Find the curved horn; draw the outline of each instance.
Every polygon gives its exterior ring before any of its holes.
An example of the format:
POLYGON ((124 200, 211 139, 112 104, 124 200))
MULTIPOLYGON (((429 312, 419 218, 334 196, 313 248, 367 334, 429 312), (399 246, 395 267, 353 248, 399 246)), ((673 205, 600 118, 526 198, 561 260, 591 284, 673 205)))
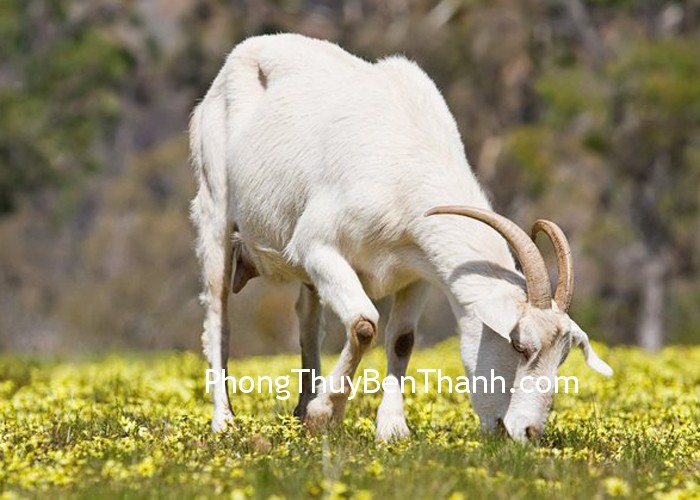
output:
POLYGON ((557 258, 558 270, 558 281, 554 299, 561 311, 567 312, 570 306, 572 300, 574 287, 574 278, 572 256, 570 247, 567 239, 564 233, 558 225, 553 222, 543 219, 539 219, 532 225, 531 236, 534 241, 537 233, 541 231, 546 234, 554 246, 557 258))
POLYGON ((430 209, 424 214, 428 216, 442 214, 448 214, 466 216, 480 221, 490 226, 501 234, 513 249, 522 267, 526 282, 528 300, 535 307, 548 310, 551 306, 551 293, 549 279, 544 261, 535 244, 522 229, 508 219, 491 211, 465 206, 439 206, 430 209))

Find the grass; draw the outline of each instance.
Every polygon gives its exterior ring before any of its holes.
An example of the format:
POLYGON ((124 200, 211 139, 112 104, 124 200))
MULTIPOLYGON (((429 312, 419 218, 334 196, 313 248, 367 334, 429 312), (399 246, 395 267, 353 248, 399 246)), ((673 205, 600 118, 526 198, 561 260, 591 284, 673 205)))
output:
MULTIPOLYGON (((524 445, 482 434, 466 395, 422 393, 407 397, 407 418, 412 431, 411 439, 387 445, 374 444, 374 418, 381 395, 361 394, 349 403, 344 425, 313 437, 291 416, 296 398, 281 401, 268 394, 233 394, 236 424, 217 436, 209 432, 210 403, 204 392, 205 362, 198 354, 116 355, 74 362, 44 361, 0 357, 0 498, 31 497, 209 497, 217 495, 230 497, 419 498, 453 498, 471 497, 512 498, 643 496, 677 498, 700 498, 700 347, 672 347, 653 357, 633 348, 600 349, 617 373, 607 380, 586 369, 578 352, 572 353, 559 374, 579 376, 579 394, 558 394, 540 445, 524 445)), ((440 368, 453 377, 463 374, 455 339, 414 354, 411 368, 440 368)), ((230 365, 234 375, 283 375, 299 365, 295 355, 233 361, 230 365)), ((383 353, 375 348, 362 366, 383 369, 383 353)))

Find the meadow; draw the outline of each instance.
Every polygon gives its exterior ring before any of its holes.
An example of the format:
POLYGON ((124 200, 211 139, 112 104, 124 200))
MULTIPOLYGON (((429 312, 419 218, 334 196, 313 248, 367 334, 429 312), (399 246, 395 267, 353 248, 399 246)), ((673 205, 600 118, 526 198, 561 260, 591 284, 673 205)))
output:
MULTIPOLYGON (((595 346, 616 371, 609 380, 586 369, 580 352, 572 352, 559 374, 579 376, 579 394, 558 394, 543 437, 537 445, 523 445, 495 436, 484 435, 465 395, 420 391, 407 397, 407 418, 413 434, 410 439, 389 444, 374 444, 374 419, 381 395, 361 394, 350 402, 343 425, 320 435, 310 435, 292 416, 296 395, 283 402, 268 394, 235 394, 232 399, 237 422, 220 435, 209 430, 210 404, 204 389, 206 363, 197 353, 122 354, 75 360, 42 360, 5 356, 0 358, 0 499, 31 497, 96 497, 157 498, 222 496, 232 498, 480 498, 613 497, 700 498, 700 347, 668 347, 654 357, 635 348, 595 346)), ((419 368, 439 368, 453 378, 463 374, 455 339, 415 353, 409 371, 419 368)), ((283 375, 300 365, 296 355, 233 360, 230 364, 233 375, 283 375)), ((372 350, 361 367, 383 370, 384 358, 381 349, 372 350)))

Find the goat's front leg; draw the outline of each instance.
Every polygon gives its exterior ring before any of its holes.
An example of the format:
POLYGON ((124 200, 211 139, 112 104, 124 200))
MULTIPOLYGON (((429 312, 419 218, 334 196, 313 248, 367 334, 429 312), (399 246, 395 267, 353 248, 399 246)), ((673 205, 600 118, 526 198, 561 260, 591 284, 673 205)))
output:
POLYGON ((377 335, 378 313, 372 302, 365 293, 358 277, 348 262, 334 248, 326 246, 317 246, 308 253, 303 261, 305 269, 317 289, 321 302, 330 306, 342 323, 346 331, 347 338, 337 363, 327 378, 325 386, 307 406, 306 424, 312 429, 324 428, 331 420, 340 421, 351 389, 349 382, 353 377, 363 355, 377 335))
POLYGON ((385 342, 387 361, 387 378, 393 378, 397 381, 391 385, 387 384, 377 415, 376 432, 376 440, 381 441, 389 441, 393 439, 406 437, 410 434, 405 420, 403 395, 401 389, 401 379, 405 374, 414 343, 415 333, 417 324, 428 288, 426 282, 416 282, 395 294, 388 323, 386 327, 385 342))
POLYGON ((302 285, 296 305, 296 311, 299 322, 299 329, 302 364, 302 369, 310 371, 302 372, 299 401, 293 415, 305 419, 308 404, 316 396, 316 389, 313 385, 313 376, 321 376, 320 351, 320 346, 324 333, 322 322, 322 309, 316 288, 306 285, 302 285))

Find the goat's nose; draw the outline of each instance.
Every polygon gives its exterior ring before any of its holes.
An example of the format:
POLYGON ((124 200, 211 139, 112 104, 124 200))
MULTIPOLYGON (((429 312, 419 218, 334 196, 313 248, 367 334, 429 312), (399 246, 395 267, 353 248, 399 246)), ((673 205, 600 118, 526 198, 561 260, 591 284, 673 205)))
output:
POLYGON ((531 425, 531 426, 526 427, 525 432, 527 438, 532 441, 532 440, 536 440, 540 438, 542 433, 542 431, 539 427, 531 425))

